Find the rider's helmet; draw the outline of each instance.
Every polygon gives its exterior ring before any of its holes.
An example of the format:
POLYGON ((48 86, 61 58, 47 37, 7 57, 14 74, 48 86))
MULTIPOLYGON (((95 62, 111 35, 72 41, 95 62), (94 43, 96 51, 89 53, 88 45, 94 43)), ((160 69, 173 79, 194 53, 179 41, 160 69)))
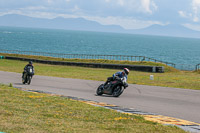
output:
POLYGON ((29 61, 29 64, 32 65, 33 64, 32 61, 29 61))
POLYGON ((129 69, 128 68, 124 68, 123 71, 127 76, 129 73, 129 69))

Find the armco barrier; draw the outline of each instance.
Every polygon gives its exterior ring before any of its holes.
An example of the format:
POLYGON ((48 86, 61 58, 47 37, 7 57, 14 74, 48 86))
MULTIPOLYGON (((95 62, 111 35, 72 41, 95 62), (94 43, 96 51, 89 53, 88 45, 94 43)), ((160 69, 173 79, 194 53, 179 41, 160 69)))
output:
POLYGON ((17 60, 28 61, 32 61, 38 63, 48 64, 57 65, 61 65, 76 66, 85 67, 100 68, 117 69, 122 69, 126 67, 127 68, 131 70, 139 71, 150 72, 156 72, 163 73, 164 71, 164 67, 162 66, 147 66, 135 65, 131 65, 115 64, 110 64, 94 63, 89 63, 73 62, 56 61, 41 60, 37 59, 22 58, 20 57, 15 57, 5 56, 5 59, 17 60))

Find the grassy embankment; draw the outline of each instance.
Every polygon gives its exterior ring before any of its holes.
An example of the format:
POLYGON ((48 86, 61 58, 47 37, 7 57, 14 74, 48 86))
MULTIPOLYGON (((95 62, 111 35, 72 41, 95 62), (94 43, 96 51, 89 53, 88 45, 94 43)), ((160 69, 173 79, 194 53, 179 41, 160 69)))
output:
MULTIPOLYGON (((104 63, 121 64, 143 65, 150 65, 165 66, 165 73, 153 73, 145 72, 131 71, 129 75, 128 82, 129 83, 133 84, 148 85, 158 86, 171 87, 179 88, 192 89, 200 90, 200 72, 184 71, 180 71, 173 68, 160 63, 148 62, 142 62, 120 61, 98 60, 70 59, 52 58, 48 57, 28 56, 23 56, 29 58, 33 58, 49 60, 65 61, 82 62, 104 63), (154 80, 150 80, 149 76, 154 74, 154 80)), ((42 64, 34 63, 35 68, 36 72, 37 75, 41 75, 52 76, 68 78, 76 78, 81 79, 94 80, 105 81, 107 77, 111 76, 114 73, 120 70, 108 69, 86 68, 85 67, 63 66, 59 66, 42 64)), ((23 69, 23 68, 27 63, 28 62, 9 60, 2 59, 4 60, 0 60, 0 70, 3 71, 8 71, 21 73, 23 69)), ((14 56, 19 56, 21 57, 23 55, 11 55, 14 56)))
MULTIPOLYGON (((135 115, 130 115, 124 114, 111 110, 86 104, 76 101, 61 97, 47 94, 35 93, 27 92, 14 88, 3 85, 0 85, 0 132, 11 133, 42 133, 79 132, 83 133, 86 132, 111 133, 117 132, 152 133, 158 132, 161 133, 180 133, 185 132, 177 127, 170 126, 166 126, 156 123, 144 120, 142 117, 135 115)), ((7 69, 12 71, 12 68, 7 69)))

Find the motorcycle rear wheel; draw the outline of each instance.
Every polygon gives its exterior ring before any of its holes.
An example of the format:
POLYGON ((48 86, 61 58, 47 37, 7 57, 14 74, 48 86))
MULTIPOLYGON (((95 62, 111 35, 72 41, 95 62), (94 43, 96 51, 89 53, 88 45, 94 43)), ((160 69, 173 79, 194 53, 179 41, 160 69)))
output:
POLYGON ((115 97, 118 97, 123 93, 124 89, 122 86, 117 86, 114 90, 112 95, 115 97))

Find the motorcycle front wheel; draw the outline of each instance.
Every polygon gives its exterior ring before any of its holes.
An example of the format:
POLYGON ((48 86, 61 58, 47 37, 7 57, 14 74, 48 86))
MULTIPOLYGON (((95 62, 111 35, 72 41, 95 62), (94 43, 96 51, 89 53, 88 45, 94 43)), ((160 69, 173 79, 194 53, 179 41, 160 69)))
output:
POLYGON ((123 87, 118 85, 114 90, 112 95, 115 97, 118 97, 123 93, 124 89, 123 87))
POLYGON ((26 83, 25 79, 26 79, 25 75, 23 75, 22 78, 22 83, 25 84, 26 83))
POLYGON ((27 82, 30 86, 31 80, 31 76, 28 76, 27 78, 27 82))
POLYGON ((98 95, 102 95, 103 93, 103 84, 102 84, 97 88, 96 93, 98 95))
POLYGON ((22 83, 25 84, 25 80, 26 79, 22 78, 22 83))

